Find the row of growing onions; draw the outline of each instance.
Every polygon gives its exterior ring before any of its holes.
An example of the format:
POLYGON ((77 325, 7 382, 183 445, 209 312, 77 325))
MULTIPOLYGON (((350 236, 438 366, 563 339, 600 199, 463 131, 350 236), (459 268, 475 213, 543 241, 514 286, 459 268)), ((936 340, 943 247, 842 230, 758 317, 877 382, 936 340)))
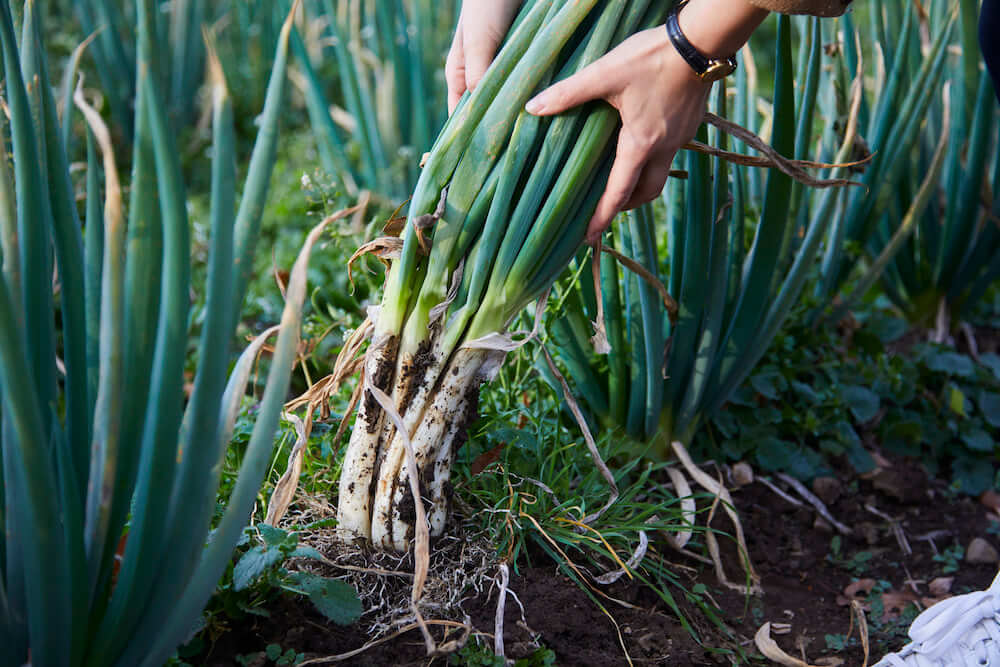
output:
POLYGON ((112 136, 82 87, 61 107, 67 115, 81 109, 89 126, 84 235, 42 41, 37 2, 26 1, 19 44, 9 3, 0 4, 0 43, 5 77, 4 100, 14 166, 0 160, 0 448, 0 527, 0 665, 161 665, 187 637, 229 562, 265 476, 298 345, 308 254, 320 231, 313 232, 288 281, 287 303, 253 432, 225 512, 213 526, 221 466, 255 361, 268 336, 258 337, 230 370, 231 345, 275 160, 278 122, 284 109, 290 18, 284 24, 240 204, 236 206, 234 113, 222 69, 210 51, 214 130, 206 313, 199 342, 199 361, 189 399, 185 398, 184 375, 189 347, 191 244, 184 184, 154 58, 154 0, 137 1, 137 67, 133 152, 127 223, 112 136))
POLYGON ((412 198, 404 237, 388 275, 381 306, 370 314, 372 340, 364 362, 364 395, 342 469, 338 515, 341 529, 386 548, 401 550, 426 538, 423 503, 412 498, 428 499, 430 532, 441 533, 446 518, 452 457, 465 436, 466 421, 475 411, 479 385, 494 374, 506 353, 517 346, 505 332, 509 323, 529 302, 542 296, 576 253, 609 170, 618 118, 612 108, 597 104, 548 120, 524 113, 524 104, 544 83, 575 72, 639 29, 663 22, 665 3, 592 0, 568 3, 539 0, 525 3, 494 65, 473 93, 465 98, 440 134, 428 158, 412 198))
MULTIPOLYGON (((308 0, 301 5, 291 45, 302 76, 294 79, 302 88, 322 168, 340 181, 349 196, 366 189, 394 202, 408 197, 419 175, 419 156, 428 149, 446 117, 446 107, 432 102, 444 98, 444 82, 440 71, 457 13, 456 0, 431 4, 428 0, 353 0, 337 3, 327 0, 308 0)), ((218 52, 223 65, 241 81, 254 82, 265 77, 271 64, 269 56, 291 3, 259 0, 205 4, 204 0, 170 0, 154 20, 161 85, 168 94, 170 116, 178 129, 193 119, 199 105, 199 91, 204 81, 204 52, 201 35, 201 24, 215 26, 225 37, 218 52)), ((104 90, 108 92, 112 116, 127 135, 131 132, 131 110, 134 102, 135 45, 129 36, 134 4, 100 0, 83 0, 72 4, 84 33, 94 37, 88 47, 104 90)))
POLYGON ((341 181, 349 195, 367 189, 396 202, 407 198, 418 180, 420 155, 429 149, 446 116, 446 107, 432 101, 444 99, 444 81, 439 74, 458 9, 455 0, 431 4, 426 0, 354 0, 338 3, 327 0, 311 0, 304 3, 304 36, 294 35, 292 45, 302 71, 306 104, 323 168, 341 181), (334 96, 328 95, 322 72, 335 72, 337 85, 334 96), (335 70, 323 69, 324 62, 334 62, 335 70), (338 105, 331 114, 331 98, 338 105))
MULTIPOLYGON (((109 97, 110 108, 115 121, 131 134, 136 88, 136 65, 140 57, 133 36, 136 17, 140 10, 137 2, 122 3, 111 0, 80 0, 72 3, 73 9, 86 35, 94 35, 89 48, 104 90, 109 97)), ((153 38, 158 46, 156 57, 159 62, 160 81, 171 115, 176 119, 189 117, 196 111, 197 95, 204 81, 205 57, 201 26, 210 17, 204 0, 171 0, 162 12, 158 10, 151 18, 153 38)))
MULTIPOLYGON (((953 56, 953 40, 958 36, 964 53, 978 54, 978 47, 970 39, 967 17, 973 6, 959 5, 962 18, 956 35, 956 12, 936 4, 931 15, 923 15, 913 4, 894 1, 872 7, 870 28, 880 47, 865 64, 858 61, 859 40, 849 16, 842 19, 845 30, 845 57, 837 77, 861 67, 871 75, 874 85, 865 89, 861 120, 862 133, 874 153, 861 179, 866 189, 850 192, 841 214, 832 221, 815 292, 820 303, 827 304, 853 280, 858 282, 833 315, 840 314, 873 285, 888 267, 886 291, 910 318, 923 319, 938 306, 935 297, 922 294, 913 281, 924 270, 915 268, 929 261, 933 272, 936 254, 962 256, 971 240, 967 234, 953 242, 955 232, 968 227, 959 220, 942 238, 942 217, 922 213, 930 199, 930 190, 918 197, 921 183, 934 181, 943 165, 935 159, 945 136, 952 133, 949 159, 955 165, 961 158, 979 74, 976 70, 971 80, 966 77, 967 58, 953 56), (944 81, 949 80, 950 103, 942 95, 944 81), (948 111, 958 114, 951 130, 947 125, 948 111), (899 271, 908 275, 909 286, 899 283, 899 271), (945 248, 942 243, 967 244, 961 248, 945 248), (919 233, 913 223, 925 217, 919 233), (898 30, 886 31, 886 25, 900 25, 898 30), (935 301, 928 306, 920 302, 935 301)), ((948 212, 962 201, 972 205, 972 198, 958 195, 959 180, 949 183, 948 212)), ((967 220, 976 217, 973 210, 965 209, 960 212, 967 220)), ((959 178, 960 170, 954 166, 949 171, 959 178)))
MULTIPOLYGON (((904 79, 920 79, 921 52, 932 54, 937 78, 948 83, 949 100, 933 100, 921 114, 925 126, 911 141, 890 145, 884 164, 900 165, 874 208, 853 207, 848 214, 862 212, 866 217, 847 217, 847 235, 865 248, 870 266, 847 303, 861 297, 877 276, 887 296, 914 324, 937 325, 936 336, 943 341, 953 324, 966 317, 1000 275, 1000 232, 997 215, 1000 210, 1000 153, 997 132, 999 113, 988 73, 978 64, 975 28, 976 8, 971 2, 959 5, 957 27, 948 32, 953 19, 940 4, 927 17, 907 16, 908 32, 885 35, 885 69, 904 79), (955 49, 922 43, 915 35, 943 34, 955 49), (934 148, 946 140, 948 149, 942 154, 934 148)), ((875 104, 886 113, 902 117, 908 113, 904 103, 885 93, 875 104)), ((884 3, 883 12, 902 11, 895 2, 884 3)))

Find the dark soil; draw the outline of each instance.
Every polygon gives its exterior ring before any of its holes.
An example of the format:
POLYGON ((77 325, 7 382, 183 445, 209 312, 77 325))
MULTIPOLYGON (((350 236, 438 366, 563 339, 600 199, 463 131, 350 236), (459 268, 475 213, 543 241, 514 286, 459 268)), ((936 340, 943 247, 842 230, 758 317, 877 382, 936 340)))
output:
MULTIPOLYGON (((942 481, 928 479, 921 466, 911 461, 895 460, 875 473, 846 483, 839 479, 813 488, 826 498, 832 516, 853 530, 850 535, 839 536, 839 549, 833 550, 835 531, 810 508, 793 506, 758 481, 732 494, 744 518, 749 549, 762 576, 763 599, 751 601, 751 613, 735 625, 740 632, 751 636, 764 621, 790 624, 789 633, 774 637, 786 652, 801 658, 800 644, 810 661, 831 654, 845 660, 846 665, 862 665, 863 655, 856 628, 845 649, 837 650, 851 628, 849 586, 856 581, 862 589, 855 596, 865 607, 872 644, 870 664, 906 643, 909 623, 919 610, 935 600, 929 585, 935 579, 953 578, 949 590, 951 595, 987 588, 997 571, 997 564, 971 564, 961 555, 975 537, 983 538, 997 548, 1000 544, 996 531, 999 519, 975 499, 955 496, 942 481)), ((731 592, 721 592, 718 599, 723 609, 737 611, 745 598, 731 592)))
MULTIPOLYGON (((573 582, 558 573, 554 566, 527 569, 511 577, 509 590, 515 593, 524 606, 524 620, 516 602, 509 596, 505 610, 504 637, 507 656, 513 658, 530 657, 542 645, 556 652, 559 665, 614 665, 625 664, 618 633, 613 623, 573 582)), ((235 629, 219 639, 208 655, 188 662, 219 667, 236 664, 236 656, 262 652, 269 643, 304 653, 307 658, 340 654, 362 647, 369 638, 356 626, 344 628, 326 622, 307 602, 281 598, 270 606, 270 618, 250 617, 247 625, 235 629)), ((636 609, 617 609, 613 612, 631 656, 637 664, 709 665, 705 652, 668 612, 657 608, 649 592, 634 586, 616 592, 619 598, 636 605, 636 609)), ((427 659, 420 630, 414 630, 347 660, 343 664, 366 666, 448 664, 445 658, 427 659)), ((479 630, 492 633, 496 614, 496 594, 490 599, 477 600, 468 605, 472 625, 479 630)), ((272 664, 260 656, 254 664, 262 666, 272 664)), ((435 629, 435 636, 440 642, 441 632, 435 629)))
POLYGON ((428 369, 434 361, 434 356, 431 350, 431 343, 430 339, 424 339, 419 345, 416 353, 410 361, 404 362, 403 371, 403 378, 406 384, 401 405, 409 405, 412 401, 423 384, 428 369))
MULTIPOLYGON (((372 382, 374 386, 384 391, 389 390, 395 368, 394 365, 399 345, 399 340, 398 336, 391 336, 384 344, 385 350, 377 366, 372 378, 372 382)), ((373 395, 367 391, 364 400, 365 414, 368 415, 368 421, 366 425, 368 434, 374 433, 379 426, 380 422, 378 418, 381 409, 373 395)))
MULTIPOLYGON (((789 626, 784 634, 772 634, 786 652, 822 665, 824 657, 842 659, 824 664, 862 665, 863 655, 856 628, 848 639, 851 626, 850 593, 865 606, 872 645, 869 664, 905 643, 907 626, 923 605, 934 601, 929 582, 951 576, 950 595, 986 588, 997 570, 994 564, 969 564, 959 552, 978 536, 1000 548, 991 511, 975 499, 952 495, 944 482, 928 479, 916 461, 883 461, 878 473, 851 479, 829 479, 813 486, 835 519, 850 527, 852 532, 835 539, 836 532, 812 508, 791 504, 758 480, 732 492, 743 519, 750 551, 760 577, 764 595, 749 597, 719 585, 711 568, 692 562, 679 569, 686 588, 702 582, 721 611, 720 617, 731 630, 728 637, 692 606, 681 606, 705 645, 699 645, 651 591, 632 584, 615 584, 607 593, 636 607, 606 604, 621 630, 621 640, 614 624, 581 589, 540 558, 533 567, 511 575, 510 588, 524 605, 524 620, 516 602, 508 597, 503 636, 508 657, 529 657, 540 644, 555 652, 559 666, 624 665, 623 641, 635 665, 729 665, 731 660, 708 647, 722 647, 754 656, 753 635, 765 621, 789 626), (854 582, 859 591, 845 591, 854 582), (912 551, 907 555, 900 537, 912 551)), ((246 623, 222 636, 195 664, 233 665, 237 655, 250 655, 273 643, 305 654, 306 658, 329 656, 360 648, 368 638, 360 626, 344 628, 326 622, 307 602, 283 597, 271 606, 269 618, 248 617, 246 623)), ((412 631, 343 662, 352 665, 447 665, 446 658, 426 659, 420 631, 412 631)), ((492 634, 496 610, 496 590, 491 595, 464 604, 475 629, 492 634)), ((740 572, 731 541, 721 540, 728 574, 735 579, 740 572)), ((797 495, 778 480, 770 480, 793 497, 797 495)), ((255 665, 271 664, 260 655, 255 665)))

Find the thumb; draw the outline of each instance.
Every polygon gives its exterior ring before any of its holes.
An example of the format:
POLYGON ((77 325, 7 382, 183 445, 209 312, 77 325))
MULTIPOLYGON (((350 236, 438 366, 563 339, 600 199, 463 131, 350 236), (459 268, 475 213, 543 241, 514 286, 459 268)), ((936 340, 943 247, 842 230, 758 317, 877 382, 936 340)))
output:
POLYGON ((590 101, 607 97, 613 90, 610 80, 606 58, 601 58, 569 77, 552 85, 528 101, 525 107, 526 111, 534 115, 543 116, 558 114, 590 101))

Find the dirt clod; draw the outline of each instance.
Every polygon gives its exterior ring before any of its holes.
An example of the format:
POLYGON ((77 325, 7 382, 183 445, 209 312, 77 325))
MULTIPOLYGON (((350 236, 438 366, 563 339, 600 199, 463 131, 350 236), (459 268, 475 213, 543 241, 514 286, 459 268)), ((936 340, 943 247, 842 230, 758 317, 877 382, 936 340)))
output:
POLYGON ((882 492, 903 503, 918 503, 926 487, 927 477, 923 470, 917 466, 894 466, 879 470, 872 479, 872 483, 875 489, 882 492))

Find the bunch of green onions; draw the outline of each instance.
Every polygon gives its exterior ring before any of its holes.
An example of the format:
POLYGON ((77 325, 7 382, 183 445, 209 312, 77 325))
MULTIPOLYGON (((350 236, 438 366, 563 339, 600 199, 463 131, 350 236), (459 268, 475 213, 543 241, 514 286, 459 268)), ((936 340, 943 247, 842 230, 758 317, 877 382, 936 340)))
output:
POLYGON ((619 119, 613 108, 598 102, 553 118, 534 117, 522 110, 528 99, 545 85, 575 73, 636 32, 663 22, 669 4, 642 0, 626 3, 613 0, 528 0, 518 15, 496 60, 476 89, 462 101, 433 146, 414 192, 401 246, 388 274, 381 307, 371 312, 372 338, 364 363, 364 393, 342 470, 338 515, 342 530, 388 549, 405 550, 418 531, 429 525, 430 534, 441 534, 447 514, 451 465, 477 403, 479 386, 496 372, 505 355, 517 345, 504 333, 514 317, 546 292, 578 250, 610 169, 619 119))

